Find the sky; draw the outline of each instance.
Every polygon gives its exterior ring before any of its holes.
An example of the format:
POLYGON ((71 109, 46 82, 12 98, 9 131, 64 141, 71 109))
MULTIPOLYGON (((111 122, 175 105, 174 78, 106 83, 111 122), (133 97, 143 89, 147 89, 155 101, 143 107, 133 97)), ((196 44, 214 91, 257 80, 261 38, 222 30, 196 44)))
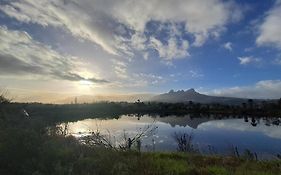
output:
POLYGON ((166 92, 172 89, 176 90, 194 88, 199 92, 212 95, 254 98, 281 98, 281 0, 258 1, 254 0, 149 0, 7 0, 0 0, 0 88, 9 91, 18 101, 42 101, 60 96, 81 95, 135 94, 148 93, 156 94, 166 92))

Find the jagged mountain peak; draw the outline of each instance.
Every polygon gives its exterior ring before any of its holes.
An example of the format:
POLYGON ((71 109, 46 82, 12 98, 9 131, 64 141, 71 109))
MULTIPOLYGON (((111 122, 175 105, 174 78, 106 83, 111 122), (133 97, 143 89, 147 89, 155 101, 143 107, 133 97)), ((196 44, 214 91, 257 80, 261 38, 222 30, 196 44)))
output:
POLYGON ((175 91, 173 89, 168 92, 168 94, 180 93, 184 94, 182 93, 195 94, 195 93, 198 94, 198 92, 196 92, 196 90, 194 88, 190 88, 190 89, 183 91, 185 90, 181 90, 175 91))
POLYGON ((157 95, 151 98, 150 101, 165 102, 170 102, 174 103, 181 102, 186 102, 190 101, 202 103, 215 103, 234 104, 240 104, 243 102, 245 102, 245 99, 234 98, 230 97, 223 97, 209 96, 198 92, 193 88, 191 88, 185 91, 183 90, 179 90, 177 91, 171 90, 167 93, 157 95))
POLYGON ((199 93, 193 88, 191 88, 185 91, 187 93, 199 93))

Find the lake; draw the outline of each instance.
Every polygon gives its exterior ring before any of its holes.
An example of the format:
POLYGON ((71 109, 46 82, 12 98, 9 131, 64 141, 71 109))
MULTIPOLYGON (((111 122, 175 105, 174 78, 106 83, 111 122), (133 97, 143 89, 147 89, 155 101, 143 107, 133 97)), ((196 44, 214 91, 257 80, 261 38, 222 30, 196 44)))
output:
POLYGON ((241 154, 247 149, 257 153, 259 159, 264 159, 276 157, 277 154, 281 154, 281 118, 254 118, 248 117, 238 118, 230 117, 226 118, 209 116, 210 117, 184 115, 186 116, 165 116, 165 117, 145 115, 140 116, 134 115, 122 115, 117 119, 86 119, 75 122, 61 123, 62 127, 67 125, 68 130, 68 134, 78 137, 88 135, 92 132, 99 131, 110 138, 116 144, 124 138, 124 134, 129 138, 146 129, 149 127, 149 132, 141 139, 141 151, 177 151, 178 145, 175 139, 175 133, 180 134, 191 134, 193 138, 192 143, 202 154, 220 154, 225 155, 230 154, 235 146, 241 154))

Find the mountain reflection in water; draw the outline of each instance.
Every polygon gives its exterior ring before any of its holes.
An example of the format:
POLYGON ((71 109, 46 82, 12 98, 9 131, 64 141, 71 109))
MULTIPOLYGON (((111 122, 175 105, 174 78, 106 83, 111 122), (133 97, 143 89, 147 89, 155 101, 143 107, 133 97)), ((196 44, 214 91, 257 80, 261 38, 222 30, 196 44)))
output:
POLYGON ((209 154, 209 148, 212 147, 218 154, 228 154, 233 146, 237 147, 239 151, 243 152, 246 149, 256 152, 259 156, 264 158, 271 157, 281 153, 281 118, 263 118, 243 117, 235 118, 231 117, 225 118, 221 116, 195 117, 190 115, 180 116, 168 116, 164 117, 144 115, 143 116, 131 115, 123 115, 116 119, 87 119, 75 122, 62 123, 61 125, 67 125, 68 131, 69 134, 78 137, 89 134, 92 132, 99 130, 102 134, 110 134, 117 141, 126 133, 129 137, 141 131, 141 129, 153 123, 153 125, 158 128, 151 136, 142 138, 142 151, 151 151, 155 149, 157 151, 177 151, 177 144, 173 136, 176 133, 192 133, 194 138, 193 143, 203 154, 209 154))

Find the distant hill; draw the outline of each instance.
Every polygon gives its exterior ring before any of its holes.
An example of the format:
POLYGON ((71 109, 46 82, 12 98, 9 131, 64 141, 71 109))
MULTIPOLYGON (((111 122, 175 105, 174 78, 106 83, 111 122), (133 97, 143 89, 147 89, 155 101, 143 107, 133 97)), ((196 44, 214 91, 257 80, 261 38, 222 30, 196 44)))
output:
POLYGON ((76 98, 78 103, 89 103, 105 101, 116 102, 120 102, 124 101, 131 102, 136 102, 137 100, 146 101, 150 99, 153 95, 151 94, 120 94, 122 95, 119 94, 115 95, 87 95, 75 96, 67 97, 63 99, 54 101, 51 103, 61 104, 65 104, 74 103, 76 98))
MULTIPOLYGON (((174 91, 172 90, 167 93, 162 94, 158 95, 152 97, 149 101, 160 102, 174 103, 181 102, 188 102, 190 101, 200 103, 211 103, 230 104, 237 104, 237 105, 248 101, 248 99, 241 98, 227 97, 210 96, 208 95, 197 93, 193 88, 185 91, 184 90, 174 91)), ((254 101, 259 102, 262 100, 257 99, 254 101)))

